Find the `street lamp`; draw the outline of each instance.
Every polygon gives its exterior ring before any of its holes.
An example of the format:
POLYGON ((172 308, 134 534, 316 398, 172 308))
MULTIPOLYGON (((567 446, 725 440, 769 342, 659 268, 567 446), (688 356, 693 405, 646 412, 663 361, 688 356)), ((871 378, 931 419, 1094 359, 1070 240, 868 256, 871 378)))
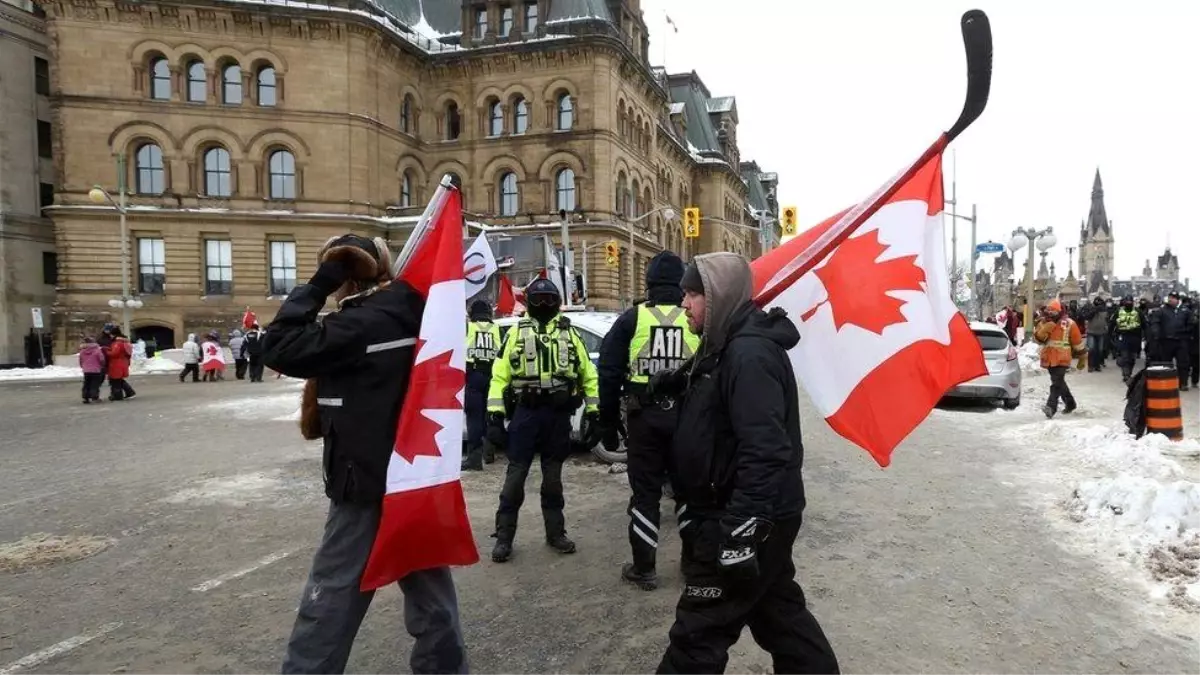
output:
POLYGON ((122 329, 127 338, 131 339, 130 324, 130 310, 142 308, 144 302, 130 296, 130 266, 126 217, 127 213, 126 200, 124 157, 118 156, 119 199, 115 199, 102 187, 96 184, 87 194, 92 202, 102 205, 109 204, 119 213, 121 252, 121 297, 108 300, 109 307, 122 309, 122 329))
POLYGON ((670 205, 653 209, 644 214, 633 219, 628 220, 630 245, 629 254, 629 266, 630 270, 629 279, 629 305, 632 306, 636 291, 634 287, 635 283, 634 254, 635 244, 635 234, 634 225, 643 221, 655 214, 661 212, 664 218, 668 223, 674 221, 677 216, 676 212, 670 205))
MULTIPOLYGON (((1032 241, 1037 251, 1046 252, 1058 242, 1051 226, 1040 230, 1033 228, 1018 228, 1014 230, 1008 245, 1009 250, 1014 253, 1022 249, 1032 241)), ((1032 318, 1032 310, 1034 283, 1034 253, 1031 249, 1027 259, 1027 281, 1024 323, 1027 337, 1033 333, 1032 318)))

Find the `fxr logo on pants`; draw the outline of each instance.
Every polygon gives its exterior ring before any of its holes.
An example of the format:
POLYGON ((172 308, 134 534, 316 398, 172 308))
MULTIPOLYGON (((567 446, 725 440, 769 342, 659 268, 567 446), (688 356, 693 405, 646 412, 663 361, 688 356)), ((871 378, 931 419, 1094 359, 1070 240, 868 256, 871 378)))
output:
POLYGON ((722 597, 723 593, 723 588, 712 586, 698 586, 686 585, 684 593, 686 597, 709 599, 716 599, 722 597))

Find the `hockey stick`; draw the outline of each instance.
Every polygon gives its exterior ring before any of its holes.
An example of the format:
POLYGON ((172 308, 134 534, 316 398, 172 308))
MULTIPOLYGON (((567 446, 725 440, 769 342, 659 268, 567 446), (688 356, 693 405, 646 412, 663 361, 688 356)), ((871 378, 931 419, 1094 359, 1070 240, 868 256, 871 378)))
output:
POLYGON ((966 99, 960 115, 950 130, 942 134, 912 165, 875 191, 871 196, 846 212, 815 241, 781 269, 764 286, 754 300, 761 307, 767 305, 824 259, 885 204, 905 183, 931 160, 941 154, 950 142, 959 135, 979 117, 985 108, 989 97, 992 65, 992 39, 989 20, 983 10, 970 10, 961 17, 961 25, 967 62, 967 86, 966 99))

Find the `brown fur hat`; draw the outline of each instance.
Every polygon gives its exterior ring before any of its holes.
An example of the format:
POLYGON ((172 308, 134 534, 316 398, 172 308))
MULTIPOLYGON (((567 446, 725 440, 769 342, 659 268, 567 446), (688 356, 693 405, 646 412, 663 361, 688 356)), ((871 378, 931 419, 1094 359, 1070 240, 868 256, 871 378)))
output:
POLYGON ((349 270, 349 278, 343 286, 334 293, 334 298, 338 300, 388 281, 391 276, 392 258, 390 250, 382 238, 369 239, 360 235, 349 234, 330 238, 318 252, 318 265, 329 260, 341 261, 349 270))

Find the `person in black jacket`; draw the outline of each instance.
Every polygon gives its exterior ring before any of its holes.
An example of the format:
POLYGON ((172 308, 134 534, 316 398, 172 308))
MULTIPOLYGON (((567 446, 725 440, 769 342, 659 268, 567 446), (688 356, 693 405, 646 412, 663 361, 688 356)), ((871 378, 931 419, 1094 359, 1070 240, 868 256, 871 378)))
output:
MULTIPOLYGON (((331 239, 319 252, 319 266, 312 279, 292 291, 266 332, 263 361, 274 370, 293 377, 307 378, 301 406, 301 431, 306 438, 324 438, 323 473, 330 504, 323 537, 304 588, 283 667, 283 673, 343 673, 354 639, 375 593, 360 591, 361 577, 376 537, 399 415, 413 361, 424 300, 406 282, 389 282, 391 261, 385 241, 351 234, 331 239), (317 317, 331 295, 337 300, 338 309, 318 321, 317 317)), ((467 666, 455 590, 448 567, 413 572, 398 582, 405 596, 405 621, 415 641, 409 663, 413 672, 466 672, 467 666)))
POLYGON ((242 348, 248 363, 248 376, 250 382, 263 382, 263 371, 264 333, 256 321, 245 335, 242 348))
POLYGON ((1195 293, 1182 301, 1189 313, 1190 325, 1187 330, 1188 336, 1187 340, 1189 359, 1190 375, 1189 379, 1191 387, 1200 387, 1200 304, 1195 293))
POLYGON ((650 261, 646 272, 647 300, 622 313, 604 338, 599 357, 599 405, 603 444, 611 453, 617 450, 622 429, 621 400, 624 394, 629 427, 626 446, 628 479, 632 493, 627 511, 629 518, 628 534, 634 561, 623 566, 622 578, 644 590, 657 588, 656 556, 659 543, 660 505, 667 476, 667 453, 678 418, 673 399, 648 395, 648 382, 652 373, 676 368, 692 354, 700 339, 689 332, 681 304, 683 295, 680 285, 684 267, 680 257, 669 251, 662 251, 650 261))
POLYGON ((1171 292, 1168 296, 1167 302, 1158 310, 1157 321, 1160 336, 1159 343, 1159 358, 1166 363, 1174 362, 1179 378, 1179 391, 1189 391, 1188 375, 1190 370, 1189 337, 1188 332, 1192 324, 1192 315, 1187 306, 1181 305, 1179 292, 1171 292))
POLYGON ((792 549, 800 527, 805 500, 801 471, 803 453, 797 383, 787 352, 800 340, 796 327, 780 308, 765 314, 750 301, 751 273, 745 258, 729 252, 698 256, 686 270, 681 284, 690 328, 703 337, 697 356, 677 371, 654 376, 650 389, 660 395, 682 390, 678 427, 672 443, 671 476, 677 498, 684 584, 668 646, 657 671, 661 673, 723 673, 730 649, 748 624, 757 643, 772 655, 775 673, 839 673, 837 658, 796 581, 792 549))

